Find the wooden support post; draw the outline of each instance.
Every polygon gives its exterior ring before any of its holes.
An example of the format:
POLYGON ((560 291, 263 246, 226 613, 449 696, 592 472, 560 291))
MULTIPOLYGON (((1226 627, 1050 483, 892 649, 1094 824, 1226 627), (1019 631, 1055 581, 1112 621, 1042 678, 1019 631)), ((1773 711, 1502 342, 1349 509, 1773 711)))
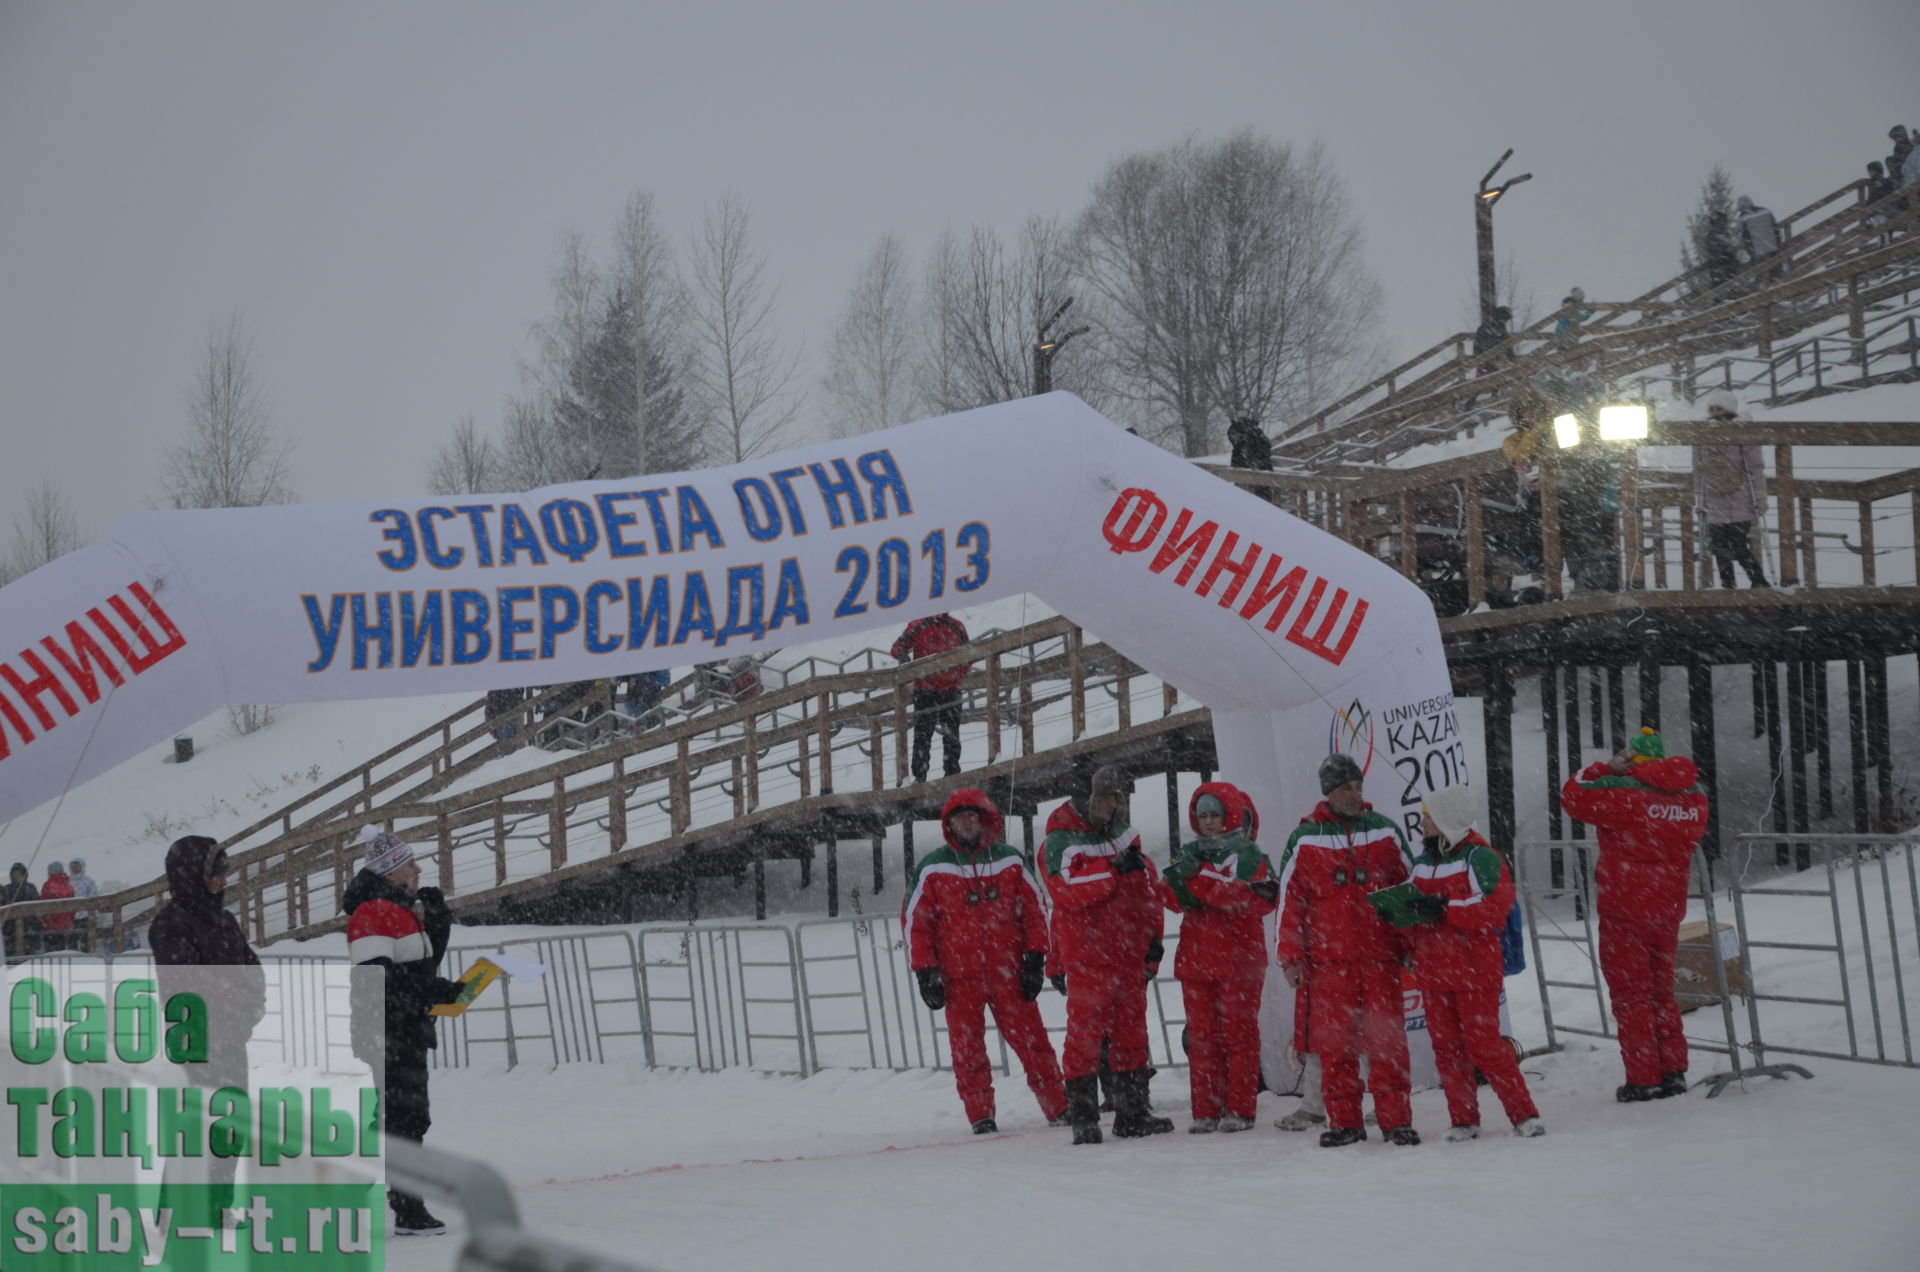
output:
POLYGON ((1865 340, 1865 313, 1859 285, 1859 276, 1855 274, 1848 277, 1847 281, 1848 303, 1848 334, 1852 340, 1865 340))
POLYGON ((736 819, 742 817, 745 811, 744 766, 741 756, 733 756, 730 761, 730 771, 733 799, 733 815, 736 819))
POLYGON ((1548 837, 1555 840, 1561 838, 1563 831, 1560 791, 1562 786, 1560 752, 1554 741, 1559 735, 1559 668, 1553 664, 1548 664, 1541 669, 1538 681, 1541 712, 1541 735, 1546 742, 1548 837))
POLYGON ((334 909, 337 914, 344 909, 344 894, 348 878, 346 844, 344 837, 332 841, 332 856, 335 898, 334 909))
POLYGON ((832 763, 831 737, 832 707, 830 694, 823 692, 817 698, 817 728, 819 748, 819 787, 823 795, 831 792, 834 786, 832 763))
POLYGON ((1625 558, 1622 579, 1625 590, 1645 590, 1645 565, 1642 550, 1641 520, 1639 505, 1639 478, 1638 447, 1629 445, 1625 448, 1621 459, 1619 479, 1619 499, 1622 510, 1622 547, 1625 558))
POLYGON ((1001 745, 1000 731, 1001 725, 1000 680, 1001 676, 1000 655, 996 652, 988 656, 986 667, 986 695, 987 763, 992 764, 998 759, 1001 745))
POLYGON ((878 791, 885 789, 884 758, 883 754, 884 732, 880 717, 876 716, 869 717, 870 772, 871 790, 878 791))
POLYGON ((1540 507, 1542 524, 1542 568, 1544 589, 1549 601, 1563 598, 1563 567, 1558 490, 1558 464, 1548 451, 1542 461, 1539 488, 1540 507))
POLYGON ((1418 581, 1417 533, 1414 492, 1409 490, 1401 492, 1400 499, 1401 533, 1401 565, 1403 574, 1410 580, 1418 581))
POLYGON ((1867 757, 1865 753, 1865 711, 1861 663, 1850 659, 1846 664, 1848 721, 1849 762, 1853 801, 1853 820, 1856 833, 1867 833, 1871 827, 1867 787, 1867 757))
POLYGON ((1683 591, 1698 590, 1703 581, 1700 575, 1702 565, 1698 558, 1695 531, 1694 510, 1690 504, 1683 504, 1679 511, 1681 555, 1681 586, 1683 591))
POLYGON ((1465 481, 1465 525, 1467 574, 1467 605, 1469 613, 1477 610, 1486 599, 1486 556, 1483 532, 1483 514, 1479 478, 1470 475, 1465 481))
POLYGON ((493 801, 493 845, 495 857, 495 868, 496 886, 503 886, 507 880, 507 855, 506 834, 503 796, 496 796, 493 801))
POLYGON ((1085 669, 1083 653, 1084 643, 1084 634, 1081 628, 1074 626, 1067 633, 1070 704, 1070 723, 1072 739, 1077 740, 1085 734, 1086 722, 1085 669))
POLYGON ((807 733, 799 733, 796 738, 797 762, 797 774, 801 799, 811 798, 812 786, 811 750, 807 733))
POLYGON ((894 731, 896 758, 895 782, 905 786, 909 773, 908 708, 909 698, 909 682, 902 681, 894 686, 894 731))
POLYGON ((1760 306, 1758 354, 1761 358, 1772 359, 1773 323, 1773 307, 1770 303, 1760 306))
POLYGON ((1708 799, 1707 822, 1703 846, 1710 863, 1720 857, 1722 849, 1720 838, 1720 804, 1717 785, 1717 741, 1714 717, 1714 700, 1711 665, 1697 662, 1688 664, 1688 716, 1691 754, 1698 768, 1701 786, 1708 799))
POLYGON ((1504 665, 1489 668, 1483 702, 1489 824, 1493 844, 1504 853, 1511 854, 1517 829, 1514 794, 1512 717, 1515 692, 1509 671, 1504 665))
POLYGON ((1779 551, 1780 581, 1783 586, 1798 585, 1800 578, 1796 521, 1797 502, 1793 473, 1792 447, 1778 444, 1775 448, 1776 464, 1775 484, 1780 547, 1779 551))
POLYGON ((609 854, 617 853, 626 846, 628 833, 627 820, 626 793, 624 782, 624 756, 616 755, 612 762, 612 784, 608 799, 609 854))
MULTIPOLYGON (((672 834, 678 835, 684 832, 690 824, 691 814, 691 770, 688 738, 682 737, 677 743, 673 782, 670 792, 670 825, 672 834)), ((805 776, 802 781, 804 795, 805 776)))
POLYGON ((1639 665, 1638 678, 1638 695, 1640 724, 1659 732, 1662 728, 1661 694, 1662 668, 1658 662, 1644 661, 1639 665))
POLYGON ((1116 705, 1118 729, 1123 732, 1131 728, 1131 691, 1130 686, 1132 667, 1124 655, 1120 655, 1118 664, 1116 705))
POLYGON ((1798 500, 1800 537, 1803 543, 1804 581, 1807 588, 1816 588, 1818 584, 1816 541, 1813 535, 1812 499, 1804 496, 1798 500))
POLYGON ((566 802, 564 777, 555 777, 553 785, 553 791, 550 809, 550 868, 556 871, 565 865, 567 856, 566 802))
POLYGON ((1668 586, 1668 565, 1666 553, 1665 518, 1665 507, 1650 508, 1652 533, 1650 544, 1654 575, 1654 586, 1664 591, 1668 586))
POLYGON ((451 893, 454 889, 453 851, 454 845, 448 813, 441 812, 436 815, 436 826, 439 863, 438 868, 439 886, 443 893, 451 893))
POLYGON ((1861 500, 1858 505, 1862 584, 1869 587, 1877 586, 1877 575, 1872 508, 1871 501, 1861 500))
MULTIPOLYGON (((743 741, 747 798, 747 808, 749 812, 757 810, 759 806, 759 758, 757 744, 757 717, 749 716, 743 720, 743 741)), ((877 779, 880 749, 877 731, 874 741, 877 779)), ((876 789, 883 783, 876 780, 876 789)))

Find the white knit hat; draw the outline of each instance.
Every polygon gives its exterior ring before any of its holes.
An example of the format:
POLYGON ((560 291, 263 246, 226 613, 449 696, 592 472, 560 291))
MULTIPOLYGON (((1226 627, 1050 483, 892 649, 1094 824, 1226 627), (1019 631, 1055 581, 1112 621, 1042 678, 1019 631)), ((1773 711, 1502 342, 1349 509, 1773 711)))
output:
POLYGON ((1723 410, 1732 415, 1738 415, 1740 405, 1737 397, 1731 390, 1721 389, 1708 394, 1702 402, 1703 409, 1710 411, 1716 408, 1723 410))
POLYGON ((386 875, 414 860, 414 850, 408 842, 389 832, 377 832, 367 843, 364 867, 377 875, 386 875))
POLYGON ((1425 798, 1423 809, 1433 820, 1445 840, 1450 844, 1458 844, 1471 830, 1477 817, 1477 801, 1471 788, 1465 785, 1452 785, 1430 793, 1425 798))

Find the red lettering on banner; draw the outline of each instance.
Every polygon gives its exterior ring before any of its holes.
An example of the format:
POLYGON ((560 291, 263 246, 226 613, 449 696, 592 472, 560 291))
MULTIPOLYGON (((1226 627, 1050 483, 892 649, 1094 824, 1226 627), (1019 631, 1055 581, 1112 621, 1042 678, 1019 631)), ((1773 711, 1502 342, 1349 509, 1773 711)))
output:
POLYGON ((1370 609, 1369 602, 1297 565, 1282 571, 1284 559, 1249 540, 1241 551, 1238 533, 1229 530, 1215 547, 1220 525, 1210 519, 1193 527, 1194 514, 1184 507, 1175 513, 1163 536, 1160 532, 1168 517, 1167 504, 1153 491, 1130 487, 1119 494, 1104 520, 1103 531, 1115 555, 1143 552, 1158 541, 1158 550, 1147 564, 1152 573, 1163 576, 1178 559, 1181 565, 1172 574, 1173 583, 1209 598, 1224 574, 1227 583, 1215 603, 1229 609, 1245 594, 1238 611, 1242 618, 1254 622, 1265 610, 1264 629, 1276 633, 1286 624, 1285 640, 1337 666, 1346 658, 1370 609))
POLYGON ((49 697, 68 719, 101 699, 100 676, 116 688, 186 646, 185 637, 144 585, 134 582, 122 593, 113 594, 100 606, 90 607, 82 618, 66 623, 59 633, 41 638, 37 644, 51 656, 53 667, 31 646, 0 664, 0 760, 9 756, 16 742, 24 747, 37 739, 28 714, 44 735, 62 723, 47 707, 49 697), (102 638, 119 656, 121 667, 100 643, 102 638), (120 625, 110 620, 104 610, 112 610, 120 625))

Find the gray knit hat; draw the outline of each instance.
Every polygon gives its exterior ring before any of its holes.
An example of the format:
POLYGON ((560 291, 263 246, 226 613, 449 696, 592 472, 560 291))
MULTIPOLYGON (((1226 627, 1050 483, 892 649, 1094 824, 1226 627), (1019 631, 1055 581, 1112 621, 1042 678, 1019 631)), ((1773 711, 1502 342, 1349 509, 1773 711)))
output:
POLYGON ((414 850, 408 842, 389 832, 383 832, 376 835, 368 842, 365 855, 365 868, 378 875, 386 875, 414 860, 414 850))
POLYGON ((1351 782, 1363 780, 1365 775, 1359 764, 1351 757, 1343 753, 1335 752, 1328 755, 1319 766, 1318 777, 1323 795, 1351 782))

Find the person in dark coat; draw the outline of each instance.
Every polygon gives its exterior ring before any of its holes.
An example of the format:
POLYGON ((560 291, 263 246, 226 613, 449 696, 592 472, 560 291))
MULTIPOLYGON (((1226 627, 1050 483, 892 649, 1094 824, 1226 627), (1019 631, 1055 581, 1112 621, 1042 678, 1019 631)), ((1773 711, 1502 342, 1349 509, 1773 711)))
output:
MULTIPOLYGON (((165 860, 170 897, 148 926, 148 942, 157 968, 260 968, 260 959, 247 941, 238 919, 224 907, 229 859, 212 838, 190 835, 174 841, 165 860)), ((212 1041, 207 1062, 181 1066, 194 1085, 207 1092, 228 1086, 249 1087, 245 1042, 266 1013, 264 975, 258 972, 223 973, 215 984, 224 992, 210 998, 212 1041)), ((235 1178, 236 1158, 215 1156, 206 1160, 206 1182, 229 1189, 235 1178)), ((159 976, 163 993, 210 988, 210 977, 200 976, 183 983, 163 969, 159 976)), ((189 1169, 184 1175, 170 1162, 166 1182, 197 1184, 203 1177, 189 1169)))
MULTIPOLYGON (((41 922, 36 916, 6 920, 5 948, 13 957, 25 957, 37 952, 41 922)), ((0 906, 32 902, 40 899, 37 887, 31 883, 27 866, 17 861, 10 867, 8 884, 0 888, 0 906)))
MULTIPOLYGON (((377 1018, 384 1032, 383 1077, 386 1131, 420 1143, 431 1124, 427 1060, 438 1041, 432 1007, 461 1000, 463 985, 437 975, 450 938, 451 913, 439 888, 419 888, 421 872, 409 843, 390 833, 379 833, 368 842, 364 865, 348 886, 342 904, 348 915, 348 950, 351 963, 384 969, 383 1005, 378 1008, 363 1000, 363 982, 356 976, 352 1024, 355 1053, 366 1060, 373 1051, 368 1033, 377 1018)), ((429 1235, 445 1232, 445 1225, 427 1211, 422 1198, 390 1188, 396 1235, 429 1235)))
MULTIPOLYGON (((1258 418, 1244 416, 1233 419, 1229 424, 1228 435, 1231 448, 1230 463, 1232 467, 1254 471, 1273 471, 1271 441, 1265 433, 1258 418)), ((1260 487, 1251 492, 1271 502, 1273 497, 1272 488, 1260 487)))

